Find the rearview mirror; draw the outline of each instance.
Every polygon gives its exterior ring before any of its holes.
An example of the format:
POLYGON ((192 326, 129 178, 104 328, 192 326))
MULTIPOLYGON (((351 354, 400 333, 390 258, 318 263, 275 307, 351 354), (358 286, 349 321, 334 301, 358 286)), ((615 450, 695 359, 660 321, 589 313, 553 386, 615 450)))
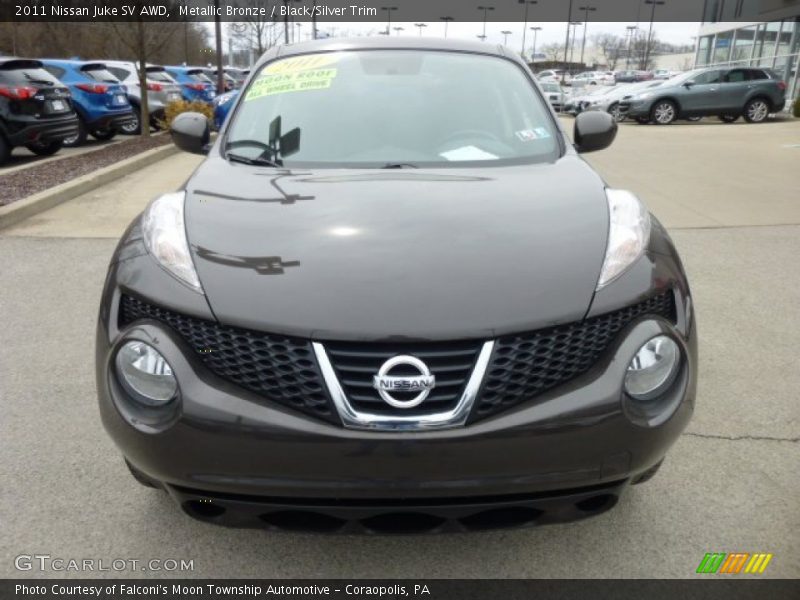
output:
POLYGON ((208 120, 204 115, 194 112, 187 112, 179 115, 173 120, 170 130, 173 142, 178 148, 184 151, 195 154, 208 154, 209 149, 208 146, 210 138, 210 128, 208 120))
POLYGON ((579 153, 586 153, 604 149, 611 145, 617 134, 618 127, 614 118, 608 113, 596 111, 581 112, 575 120, 574 131, 574 146, 579 153))

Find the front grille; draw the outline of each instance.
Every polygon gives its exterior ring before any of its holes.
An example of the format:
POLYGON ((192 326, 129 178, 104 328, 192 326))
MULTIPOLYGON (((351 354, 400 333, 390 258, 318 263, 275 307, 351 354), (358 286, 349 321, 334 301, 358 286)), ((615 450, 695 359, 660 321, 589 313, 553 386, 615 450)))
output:
POLYGON ((592 367, 617 333, 636 318, 645 315, 659 315, 673 322, 675 310, 673 295, 671 291, 635 305, 610 313, 582 321, 524 334, 510 336, 498 339, 484 379, 483 385, 471 415, 472 420, 488 416, 524 402, 543 392, 562 384, 587 371, 592 367))
POLYGON ((310 342, 302 340, 236 328, 166 310, 126 294, 121 300, 119 320, 122 327, 141 319, 152 319, 162 322, 177 332, 195 352, 209 370, 224 379, 282 405, 338 424, 339 420, 331 405, 310 342))
MULTIPOLYGON (((405 416, 413 416, 449 410, 455 406, 462 394, 481 348, 482 342, 469 341, 465 342, 402 344, 325 343, 325 347, 340 383, 351 404, 356 410, 379 414, 401 414, 405 416), (373 387, 373 378, 386 360, 399 355, 410 355, 422 360, 436 378, 435 386, 423 403, 412 409, 396 409, 387 404, 373 387)), ((403 402, 417 394, 392 392, 392 396, 403 402)), ((391 373, 399 376, 420 374, 412 369, 405 372, 399 367, 391 373)))

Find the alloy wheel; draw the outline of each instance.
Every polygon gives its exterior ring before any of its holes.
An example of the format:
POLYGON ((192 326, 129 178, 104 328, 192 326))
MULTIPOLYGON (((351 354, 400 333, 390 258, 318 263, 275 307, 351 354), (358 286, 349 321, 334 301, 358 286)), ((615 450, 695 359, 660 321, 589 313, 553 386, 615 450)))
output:
POLYGON ((769 113, 769 108, 764 100, 757 100, 750 103, 747 110, 748 119, 752 122, 760 122, 766 119, 769 113))
POLYGON ((138 132, 139 126, 139 118, 134 111, 134 116, 133 120, 124 125, 120 128, 124 134, 130 135, 134 135, 138 132))
POLYGON ((675 120, 676 116, 675 108, 673 104, 668 102, 664 102, 657 105, 654 111, 654 118, 657 123, 662 124, 668 124, 675 120))

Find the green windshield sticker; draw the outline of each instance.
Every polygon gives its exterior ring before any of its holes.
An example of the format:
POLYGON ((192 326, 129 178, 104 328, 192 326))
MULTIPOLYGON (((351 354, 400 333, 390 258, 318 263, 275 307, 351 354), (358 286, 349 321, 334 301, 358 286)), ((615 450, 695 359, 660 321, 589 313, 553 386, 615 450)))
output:
POLYGON ((249 89, 244 101, 246 102, 266 96, 280 94, 323 89, 329 88, 337 73, 337 69, 333 68, 320 69, 289 72, 267 75, 256 80, 249 89))

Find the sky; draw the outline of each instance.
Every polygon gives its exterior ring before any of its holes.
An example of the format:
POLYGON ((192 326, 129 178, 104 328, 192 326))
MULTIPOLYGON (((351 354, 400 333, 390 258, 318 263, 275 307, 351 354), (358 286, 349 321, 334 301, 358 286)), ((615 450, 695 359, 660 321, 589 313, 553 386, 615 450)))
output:
MULTIPOLYGON (((654 30, 659 40, 675 44, 693 44, 701 23, 683 22, 655 22, 654 30)), ((505 37, 501 32, 505 30, 513 32, 508 36, 507 46, 521 49, 523 22, 487 22, 486 27, 487 43, 503 43, 505 37)), ((376 35, 386 27, 385 23, 368 22, 340 23, 328 23, 320 22, 317 30, 332 32, 334 36, 341 36, 346 30, 352 34, 376 35)), ((566 24, 562 22, 547 22, 543 23, 529 22, 528 27, 537 26, 543 29, 537 33, 537 48, 550 43, 564 44, 566 36, 566 24)), ((476 40, 483 31, 483 22, 450 22, 448 26, 448 37, 476 40)), ((589 21, 587 34, 588 38, 597 33, 614 33, 623 37, 626 35, 626 26, 637 24, 633 22, 593 22, 589 21)), ((417 36, 420 31, 413 22, 392 22, 392 35, 417 36), (402 31, 395 31, 394 27, 403 27, 402 31)), ((422 36, 443 37, 445 29, 443 22, 427 22, 422 31, 422 36)), ((310 23, 303 23, 301 28, 303 40, 310 36, 311 28, 310 23)), ((526 50, 530 53, 533 40, 533 32, 528 31, 526 38, 526 50)), ((647 31, 650 22, 642 22, 638 25, 647 31)), ((578 38, 582 37, 583 27, 579 27, 578 38)))

